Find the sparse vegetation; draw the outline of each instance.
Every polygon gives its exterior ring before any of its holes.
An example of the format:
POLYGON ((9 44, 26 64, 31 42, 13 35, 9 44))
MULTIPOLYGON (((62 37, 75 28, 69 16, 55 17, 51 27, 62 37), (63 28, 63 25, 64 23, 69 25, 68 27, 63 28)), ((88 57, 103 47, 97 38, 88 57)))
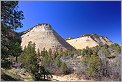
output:
MULTIPOLYGON (((120 58, 118 61, 117 58, 118 60, 118 55, 120 55, 120 53, 117 53, 121 51, 120 48, 120 46, 115 44, 113 44, 109 46, 108 45, 98 46, 92 48, 86 47, 86 49, 81 50, 77 50, 72 53, 75 55, 71 56, 70 55, 72 54, 67 54, 70 52, 65 52, 62 58, 64 61, 65 63, 65 60, 67 64, 72 65, 68 67, 71 67, 76 66, 74 67, 79 69, 76 70, 76 73, 80 76, 79 74, 81 74, 79 72, 81 72, 85 74, 84 75, 85 77, 83 78, 91 79, 91 78, 95 80, 105 80, 104 77, 113 79, 114 80, 116 79, 109 77, 111 76, 110 73, 111 72, 113 71, 111 70, 116 68, 116 71, 111 75, 115 77, 117 77, 113 74, 116 73, 116 74, 118 73, 118 76, 119 76, 118 70, 119 72, 119 68, 117 67, 108 66, 110 65, 108 64, 112 63, 110 60, 113 60, 113 65, 116 65, 114 64, 119 65, 116 63, 114 63, 115 62, 120 62, 120 58), (82 58, 82 60, 77 59, 78 56, 81 56, 82 58), (81 64, 77 64, 80 63, 80 62, 76 61, 76 60, 82 61, 81 62, 81 64), (74 65, 71 64, 74 63, 74 65), (80 68, 78 67, 81 66, 80 68), (111 67, 112 69, 109 68, 111 67), (79 71, 78 73, 77 71, 79 71), (106 62, 108 63, 105 63, 106 62)), ((119 80, 120 77, 118 77, 118 79, 119 80)))
POLYGON ((94 55, 90 55, 92 56, 87 60, 89 64, 88 69, 87 67, 87 72, 88 76, 92 77, 101 69, 102 63, 100 57, 99 59, 99 55, 98 57, 95 53, 94 55))
POLYGON ((65 72, 69 69, 68 68, 66 64, 67 63, 62 62, 61 65, 61 69, 65 75, 67 72, 65 72))
POLYGON ((75 38, 69 37, 65 39, 68 40, 74 39, 75 38))
POLYGON ((85 34, 80 37, 82 37, 87 36, 91 36, 96 35, 98 34, 85 34))
MULTIPOLYGON (((51 48, 47 51, 44 47, 42 51, 38 49, 36 53, 35 49, 36 49, 35 43, 29 42, 27 46, 22 50, 20 45, 21 43, 21 38, 20 36, 27 33, 31 31, 34 27, 29 29, 29 30, 19 33, 15 32, 16 29, 22 27, 22 23, 21 22, 24 18, 23 12, 22 11, 18 11, 17 6, 18 8, 18 1, 1 1, 1 32, 2 30, 1 37, 1 63, 2 71, 3 73, 1 75, 4 80, 23 80, 26 78, 21 77, 20 73, 21 71, 20 72, 21 68, 23 72, 22 75, 26 75, 27 74, 31 76, 27 79, 32 79, 36 81, 49 80, 52 76, 52 74, 59 75, 66 75, 71 73, 77 75, 79 79, 84 76, 85 79, 90 79, 102 81, 106 80, 106 78, 114 81, 115 80, 120 81, 121 79, 120 75, 121 77, 120 71, 121 71, 120 67, 121 61, 121 48, 119 44, 114 43, 110 45, 101 45, 102 41, 100 43, 99 39, 104 38, 102 40, 107 41, 107 37, 101 36, 99 36, 101 37, 96 40, 94 36, 95 35, 96 37, 100 35, 95 34, 86 34, 81 36, 82 37, 87 36, 91 36, 91 40, 92 39, 97 42, 97 40, 100 46, 93 47, 91 48, 87 47, 84 49, 78 49, 76 50, 71 46, 64 41, 55 31, 51 34, 51 28, 46 27, 46 30, 50 30, 50 32, 45 33, 43 33, 48 35, 53 34, 57 37, 58 42, 57 41, 58 48, 55 44, 56 42, 53 43, 53 51, 51 48), (66 46, 67 47, 63 48, 65 44, 66 46), (71 48, 73 50, 68 50, 71 48), (14 68, 14 64, 16 65, 14 68), (58 44, 59 41, 60 45, 58 44), (64 49, 66 48, 67 50, 64 49)), ((74 38, 70 37, 69 37, 65 40, 70 40, 74 38)), ((47 38, 45 39, 46 41, 48 37, 43 37, 42 39, 47 38)), ((55 38, 50 41, 50 42, 54 41, 55 38)), ((90 41, 87 37, 87 42, 90 41)), ((26 35, 29 36, 31 35, 26 35)))

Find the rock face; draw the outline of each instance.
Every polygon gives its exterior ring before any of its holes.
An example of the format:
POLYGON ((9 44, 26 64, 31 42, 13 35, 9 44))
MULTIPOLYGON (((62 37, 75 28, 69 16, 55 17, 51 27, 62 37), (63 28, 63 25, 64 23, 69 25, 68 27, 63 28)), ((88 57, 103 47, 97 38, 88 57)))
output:
POLYGON ((106 45, 104 44, 111 45, 112 44, 112 40, 111 42, 107 37, 96 35, 98 34, 86 34, 78 38, 72 39, 67 39, 66 41, 75 48, 78 49, 83 49, 87 47, 87 46, 90 47, 94 47, 98 45, 106 45))
POLYGON ((39 24, 30 29, 25 32, 24 33, 21 37, 22 41, 21 45, 22 47, 23 48, 28 45, 28 42, 31 41, 36 44, 36 52, 38 48, 40 51, 43 50, 44 47, 47 51, 48 50, 51 48, 52 50, 56 50, 62 48, 64 50, 70 50, 74 49, 71 45, 64 40, 61 36, 52 29, 51 25, 47 24, 39 24))

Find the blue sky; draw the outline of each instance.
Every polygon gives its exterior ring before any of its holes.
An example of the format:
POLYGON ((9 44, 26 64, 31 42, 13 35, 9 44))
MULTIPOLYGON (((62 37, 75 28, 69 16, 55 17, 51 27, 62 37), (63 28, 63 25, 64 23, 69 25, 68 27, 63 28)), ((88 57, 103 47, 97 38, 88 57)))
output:
POLYGON ((71 1, 65 2, 67 1, 61 2, 51 2, 31 1, 23 1, 25 2, 20 1, 18 7, 19 5, 19 10, 21 10, 25 13, 24 14, 25 19, 21 22, 23 23, 23 27, 17 30, 17 32, 21 32, 26 30, 40 23, 47 23, 51 24, 51 25, 55 31, 59 33, 63 38, 69 37, 70 36, 75 38, 80 36, 84 34, 95 33, 103 36, 107 36, 112 41, 120 44, 121 40, 120 36, 121 32, 121 2, 115 1, 101 1, 103 2, 97 1, 99 2, 94 1, 90 2, 86 1, 79 1, 75 2, 71 1))

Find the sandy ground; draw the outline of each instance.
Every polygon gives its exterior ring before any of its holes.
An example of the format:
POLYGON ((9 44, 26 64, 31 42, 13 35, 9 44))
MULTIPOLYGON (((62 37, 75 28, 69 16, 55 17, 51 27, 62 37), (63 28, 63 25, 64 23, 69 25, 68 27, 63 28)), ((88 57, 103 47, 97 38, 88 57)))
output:
POLYGON ((85 81, 87 80, 81 79, 80 80, 77 76, 76 78, 76 75, 72 74, 68 75, 61 75, 63 76, 51 75, 53 76, 52 80, 55 81, 85 81))

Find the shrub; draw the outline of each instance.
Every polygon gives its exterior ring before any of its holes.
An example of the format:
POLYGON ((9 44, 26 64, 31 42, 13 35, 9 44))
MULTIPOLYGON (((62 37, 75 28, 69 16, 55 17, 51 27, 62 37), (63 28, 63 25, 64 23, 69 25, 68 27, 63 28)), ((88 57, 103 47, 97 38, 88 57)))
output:
POLYGON ((92 77, 100 70, 102 63, 100 58, 98 57, 100 56, 95 55, 91 55, 90 60, 89 58, 89 63, 90 63, 87 69, 87 72, 88 76, 92 77))
POLYGON ((55 62, 58 67, 62 66, 61 65, 61 62, 59 57, 56 57, 55 62))
POLYGON ((65 75, 68 69, 67 65, 63 62, 61 64, 61 70, 62 70, 65 75))

